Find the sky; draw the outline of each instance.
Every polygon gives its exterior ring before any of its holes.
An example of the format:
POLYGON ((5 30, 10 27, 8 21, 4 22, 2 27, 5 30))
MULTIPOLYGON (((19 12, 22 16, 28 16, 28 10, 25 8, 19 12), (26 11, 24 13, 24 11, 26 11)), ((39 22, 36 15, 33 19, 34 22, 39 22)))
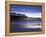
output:
POLYGON ((29 17, 40 17, 41 18, 42 7, 41 6, 37 6, 29 5, 31 6, 27 5, 21 5, 11 4, 10 9, 11 7, 11 13, 22 14, 24 14, 29 17))

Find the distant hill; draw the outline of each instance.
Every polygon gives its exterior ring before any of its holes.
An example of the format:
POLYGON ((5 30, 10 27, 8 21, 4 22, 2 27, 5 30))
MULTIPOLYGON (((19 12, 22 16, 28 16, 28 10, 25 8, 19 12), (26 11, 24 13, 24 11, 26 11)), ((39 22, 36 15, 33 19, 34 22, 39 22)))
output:
POLYGON ((10 13, 10 15, 14 17, 15 15, 15 17, 19 17, 31 19, 42 19, 40 18, 34 18, 36 17, 32 18, 34 17, 29 17, 24 14, 22 14, 10 13))
POLYGON ((12 13, 9 15, 19 17, 27 18, 27 16, 23 14, 20 14, 12 13))

